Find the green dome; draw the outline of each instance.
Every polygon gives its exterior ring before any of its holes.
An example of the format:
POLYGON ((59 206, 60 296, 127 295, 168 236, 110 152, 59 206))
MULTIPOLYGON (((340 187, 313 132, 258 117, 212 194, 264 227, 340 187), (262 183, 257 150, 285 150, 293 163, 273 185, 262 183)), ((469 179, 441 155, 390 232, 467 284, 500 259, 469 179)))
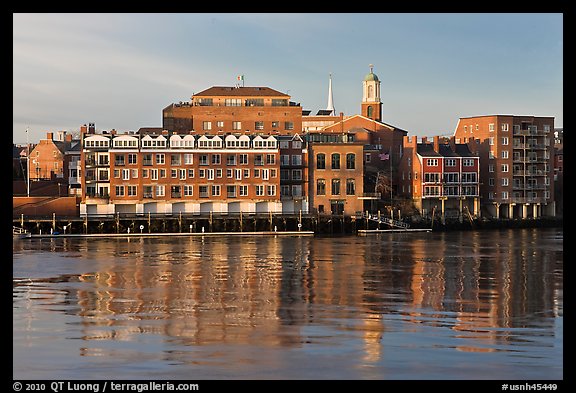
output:
POLYGON ((364 81, 379 81, 377 75, 371 72, 365 76, 364 81))

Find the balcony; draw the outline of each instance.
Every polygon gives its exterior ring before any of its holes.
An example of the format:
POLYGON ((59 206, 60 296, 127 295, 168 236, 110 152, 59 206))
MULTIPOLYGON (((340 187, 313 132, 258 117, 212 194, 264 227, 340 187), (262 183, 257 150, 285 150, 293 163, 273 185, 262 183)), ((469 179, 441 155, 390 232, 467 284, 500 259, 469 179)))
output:
POLYGON ((381 193, 377 192, 369 193, 370 192, 366 192, 361 194, 358 196, 358 199, 367 200, 379 200, 381 197, 381 193))

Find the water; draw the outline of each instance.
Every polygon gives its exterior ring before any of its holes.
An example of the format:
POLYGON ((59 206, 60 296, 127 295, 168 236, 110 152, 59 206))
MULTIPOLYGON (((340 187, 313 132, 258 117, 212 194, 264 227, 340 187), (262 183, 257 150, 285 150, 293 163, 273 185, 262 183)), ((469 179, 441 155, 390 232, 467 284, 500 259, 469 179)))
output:
POLYGON ((13 379, 453 379, 558 379, 563 378, 563 231, 553 228, 452 232, 394 233, 356 237, 186 237, 127 239, 73 239, 13 240, 13 379))

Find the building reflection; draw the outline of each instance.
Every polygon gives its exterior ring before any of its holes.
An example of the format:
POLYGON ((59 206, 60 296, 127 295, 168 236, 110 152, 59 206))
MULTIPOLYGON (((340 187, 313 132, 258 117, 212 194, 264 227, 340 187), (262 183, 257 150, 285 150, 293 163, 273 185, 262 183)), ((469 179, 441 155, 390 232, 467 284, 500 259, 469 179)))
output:
MULTIPOLYGON (((553 333, 554 316, 563 311, 557 306, 562 292, 562 257, 541 248, 537 230, 502 230, 488 236, 482 232, 434 233, 430 235, 384 234, 370 238, 249 237, 211 238, 158 238, 61 241, 44 244, 45 249, 76 257, 86 273, 59 278, 76 284, 66 292, 66 303, 78 305, 67 309, 81 317, 83 339, 88 341, 107 340, 137 341, 142 334, 162 335, 164 342, 187 346, 226 345, 297 348, 325 339, 310 332, 314 326, 362 341, 361 361, 365 364, 377 363, 385 357, 383 341, 390 315, 400 315, 416 332, 422 324, 450 330, 457 343, 456 349, 463 351, 488 352, 498 350, 499 346, 520 339, 516 329, 538 327, 553 333)), ((106 353, 103 348, 87 344, 81 355, 98 356, 106 353)), ((173 352, 166 355, 177 361, 192 361, 189 356, 173 352)), ((281 361, 270 354, 270 362, 281 361)))

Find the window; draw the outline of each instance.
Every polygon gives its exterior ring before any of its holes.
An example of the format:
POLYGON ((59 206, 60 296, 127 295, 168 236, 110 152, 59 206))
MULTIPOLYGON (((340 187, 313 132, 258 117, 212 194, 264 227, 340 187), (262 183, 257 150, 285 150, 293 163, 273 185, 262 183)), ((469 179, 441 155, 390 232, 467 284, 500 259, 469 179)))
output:
POLYGON ((127 188, 128 192, 128 196, 137 196, 137 186, 135 185, 128 185, 127 188))
POLYGON ((131 172, 131 177, 134 179, 138 178, 138 169, 132 169, 131 172))
POLYGON ((241 130, 241 122, 239 121, 233 121, 232 124, 232 129, 235 130, 241 130))
POLYGON ((501 172, 508 172, 508 164, 502 164, 501 167, 501 172))
POLYGON ((193 196, 193 185, 184 185, 184 196, 193 196))
POLYGON ((202 198, 207 198, 209 197, 208 190, 208 186, 206 185, 200 185, 199 188, 199 197, 202 198))
POLYGON ((427 159, 427 165, 430 166, 438 166, 438 159, 427 159))
POLYGON ((262 169, 261 171, 262 175, 262 179, 265 180, 269 180, 269 169, 262 169))
POLYGON ((240 154, 239 157, 239 162, 241 165, 245 165, 248 164, 248 155, 246 154, 240 154))
POLYGON ((509 152, 507 150, 503 150, 501 155, 502 159, 508 159, 509 157, 509 152))
POLYGON ((212 196, 220 196, 221 194, 221 186, 219 185, 212 185, 212 196))
POLYGON ((189 165, 193 164, 193 154, 191 153, 185 153, 184 156, 184 163, 185 165, 189 165))
POLYGON ((130 178, 130 170, 128 169, 123 169, 122 172, 122 180, 129 180, 130 178))
POLYGON ((219 154, 212 154, 211 159, 212 164, 215 165, 219 165, 221 162, 221 155, 219 154))
POLYGON ((214 180, 214 169, 207 169, 206 171, 207 179, 210 180, 214 180))
POLYGON ((254 178, 260 178, 260 169, 254 169, 254 178))
POLYGON ((275 163, 275 155, 273 154, 267 154, 266 157, 266 164, 269 165, 274 165, 275 163))
POLYGON ((340 154, 338 153, 333 153, 331 157, 331 168, 334 169, 340 169, 340 154))
POLYGON ((114 169, 113 174, 114 178, 120 178, 120 170, 118 169, 114 169))
POLYGON ((508 198, 508 193, 507 191, 503 191, 502 194, 502 199, 507 200, 508 198))
POLYGON ((166 178, 166 170, 164 169, 160 169, 160 177, 162 178, 166 178))
POLYGON ((463 159, 463 166, 468 167, 470 167, 474 166, 474 161, 476 160, 472 159, 463 159))
POLYGON ((447 183, 458 183, 459 179, 459 174, 457 173, 444 173, 444 182, 447 183))
POLYGON ((508 123, 504 123, 502 124, 501 125, 501 130, 505 132, 509 131, 509 125, 508 123))
POLYGON ((259 121, 255 122, 255 129, 258 130, 263 130, 264 128, 264 122, 262 121, 259 121))
POLYGON ((232 185, 228 185, 227 187, 226 185, 227 193, 227 198, 235 198, 236 196, 236 186, 232 185))
POLYGON ((242 180, 242 170, 240 169, 234 169, 235 179, 238 180, 242 180))
POLYGON ((203 154, 199 156, 199 165, 208 165, 208 156, 209 155, 203 154))
POLYGON ((250 170, 248 169, 243 169, 243 177, 246 178, 250 178, 250 170))
POLYGON ((429 182, 438 183, 440 180, 440 174, 438 173, 425 173, 424 176, 424 182, 429 182))
POLYGON ((293 142, 292 140, 292 148, 295 149, 301 149, 302 145, 302 142, 298 140, 294 140, 293 142))
POLYGON ((239 188, 239 195, 242 196, 248 196, 248 186, 246 185, 240 185, 239 188))
POLYGON ((121 197, 125 196, 124 190, 125 190, 123 185, 118 185, 120 186, 115 186, 115 193, 117 197, 121 197))
POLYGON ((508 186, 509 184, 509 179, 507 178, 502 178, 502 186, 508 186))
POLYGON ((227 165, 232 165, 230 166, 236 165, 236 155, 234 154, 229 154, 227 157, 227 165))
POLYGON ((502 137, 502 145, 508 145, 509 143, 509 138, 507 137, 502 137))
POLYGON ((494 145, 494 137, 489 137, 489 145, 494 145))
POLYGON ((495 130, 495 126, 494 123, 490 123, 489 126, 489 131, 492 132, 495 130))
POLYGON ((494 186, 495 184, 495 179, 493 178, 489 178, 489 186, 494 186))
POLYGON ((153 165, 152 158, 152 154, 144 154, 143 157, 143 165, 146 166, 151 166, 153 165))
POLYGON ((292 165, 294 166, 298 166, 302 165, 302 156, 300 155, 292 155, 291 157, 292 165))
POLYGON ((181 193, 181 186, 179 185, 172 185, 171 188, 171 198, 181 198, 182 194, 181 193))
POLYGON ((279 144, 279 148, 282 149, 288 149, 289 147, 289 142, 287 141, 280 141, 279 144))
POLYGON ((149 185, 145 185, 144 187, 143 185, 143 198, 152 198, 153 196, 153 186, 149 185))
POLYGON ((264 196, 264 186, 262 185, 256 185, 255 188, 256 192, 256 196, 264 196))
POLYGON ((272 128, 279 128, 279 121, 272 121, 272 128))
POLYGON ((293 130, 294 128, 294 123, 292 122, 285 122, 285 130, 293 130))
POLYGON ((455 167, 456 165, 456 159, 445 159, 445 166, 448 167, 455 167))
POLYGON ((475 172, 466 172, 462 173, 462 182, 465 183, 476 183, 477 181, 477 177, 475 172))
POLYGON ((181 155, 179 154, 171 154, 171 165, 181 165, 181 155))
POLYGON ((348 153, 346 156, 346 169, 355 169, 355 154, 353 153, 348 153))
POLYGON ((298 169, 294 169, 296 170, 292 170, 292 180, 296 180, 298 181, 302 180, 302 170, 298 169))
POLYGON ((331 184, 331 194, 334 195, 340 195, 340 179, 332 179, 331 184))
POLYGON ((205 178, 206 174, 205 176, 206 170, 204 169, 199 169, 199 177, 201 178, 205 178))
POLYGON ((186 169, 179 169, 179 180, 185 180, 186 178, 186 169))
POLYGON ((176 169, 171 169, 171 178, 177 178, 178 176, 178 170, 176 169))
POLYGON ((282 166, 286 166, 290 165, 290 156, 288 155, 281 155, 280 158, 280 165, 282 166))
POLYGON ((355 195, 355 179, 347 179, 346 182, 346 195, 355 195))
POLYGON ((150 171, 151 179, 154 180, 158 180, 158 169, 151 169, 150 171))
POLYGON ((317 195, 326 195, 326 184, 325 179, 317 179, 316 192, 317 195))
POLYGON ((267 195, 270 196, 275 196, 276 194, 276 185, 268 185, 267 188, 267 195))
POLYGON ((157 185, 156 187, 155 185, 156 195, 156 196, 163 197, 161 196, 165 196, 165 186, 163 185, 157 185))
POLYGON ((242 106, 242 99, 232 98, 229 98, 225 99, 225 106, 231 106, 238 107, 242 106))
POLYGON ((263 158, 264 157, 260 154, 254 156, 254 165, 259 166, 260 166, 264 165, 263 158))
POLYGON ((194 169, 188 169, 188 178, 194 178, 194 169))
POLYGON ((326 157, 324 153, 318 153, 316 157, 317 165, 317 169, 325 169, 326 167, 326 161, 325 163, 326 157))
POLYGON ((123 155, 116 155, 115 158, 115 165, 118 166, 124 166, 125 164, 125 155, 121 154, 123 155))
POLYGON ((217 127, 219 128, 223 128, 224 126, 224 121, 217 121, 217 127))
POLYGON ((202 129, 205 130, 211 130, 212 128, 212 123, 209 121, 203 121, 202 125, 202 129))

